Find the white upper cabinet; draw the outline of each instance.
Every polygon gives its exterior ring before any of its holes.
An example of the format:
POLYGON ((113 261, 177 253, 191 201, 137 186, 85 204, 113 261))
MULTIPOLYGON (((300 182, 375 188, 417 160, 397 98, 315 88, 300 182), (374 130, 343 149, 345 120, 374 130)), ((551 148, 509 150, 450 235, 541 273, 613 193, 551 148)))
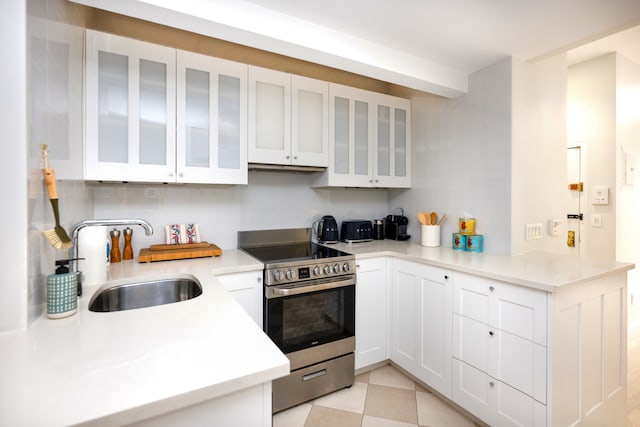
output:
POLYGON ((319 186, 370 187, 411 187, 410 157, 410 100, 390 96, 336 84, 330 84, 329 109, 329 164, 327 172, 315 182, 319 186))
POLYGON ((292 139, 292 164, 300 165, 324 167, 328 166, 328 147, 329 143, 328 132, 328 98, 329 86, 328 82, 317 80, 295 75, 291 75, 292 89, 292 118, 291 125, 292 139))
POLYGON ((375 158, 374 171, 374 178, 375 186, 386 187, 411 187, 410 142, 410 100, 384 95, 376 95, 377 121, 376 137, 374 154, 375 158))
POLYGON ((326 166, 328 161, 328 83, 259 67, 249 66, 249 113, 248 126, 249 138, 248 159, 250 163, 285 165, 326 166))
POLYGON ((111 181, 198 183, 222 184, 247 184, 247 65, 113 35, 87 30, 86 61, 86 102, 85 179, 111 181))
POLYGON ((175 62, 176 58, 175 49, 103 33, 87 30, 86 45, 86 107, 85 180, 168 182, 175 181, 175 62))
POLYGON ((177 51, 177 129, 176 162, 177 182, 233 184, 247 184, 247 152, 246 145, 247 125, 246 121, 247 101, 247 66, 242 64, 184 51, 177 51))

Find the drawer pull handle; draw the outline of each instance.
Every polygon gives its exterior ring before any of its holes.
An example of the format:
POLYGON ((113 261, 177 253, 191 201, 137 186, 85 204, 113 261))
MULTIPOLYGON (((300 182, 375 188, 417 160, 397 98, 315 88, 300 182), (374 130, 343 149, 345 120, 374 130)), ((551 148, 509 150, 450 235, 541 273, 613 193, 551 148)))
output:
POLYGON ((445 275, 444 278, 446 280, 448 280, 449 276, 447 275, 445 275))
POLYGON ((489 383, 490 387, 494 387, 495 385, 496 384, 492 381, 490 382, 489 383))
POLYGON ((311 373, 304 375, 302 378, 303 381, 307 381, 312 380, 319 377, 323 376, 327 374, 327 370, 325 369, 321 369, 321 370, 311 373))
POLYGON ((494 286, 490 286, 489 289, 492 293, 495 289, 495 287, 494 286))
POLYGON ((489 335, 492 336, 494 335, 494 331, 489 331, 489 335))

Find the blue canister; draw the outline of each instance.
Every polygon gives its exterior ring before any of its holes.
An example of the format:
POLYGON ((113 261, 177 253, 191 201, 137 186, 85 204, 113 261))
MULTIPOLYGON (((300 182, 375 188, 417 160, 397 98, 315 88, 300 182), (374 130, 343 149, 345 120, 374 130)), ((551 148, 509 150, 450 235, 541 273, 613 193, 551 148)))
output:
POLYGON ((77 312, 78 293, 77 272, 69 272, 68 264, 70 260, 59 260, 55 262, 57 267, 55 273, 47 276, 47 314, 50 319, 62 318, 70 316, 77 312))
POLYGON ((483 250, 483 236, 481 235, 467 235, 466 238, 466 250, 469 252, 482 252, 483 250))
POLYGON ((452 249, 457 250, 465 250, 466 248, 467 240, 467 236, 461 233, 453 233, 452 236, 452 249))

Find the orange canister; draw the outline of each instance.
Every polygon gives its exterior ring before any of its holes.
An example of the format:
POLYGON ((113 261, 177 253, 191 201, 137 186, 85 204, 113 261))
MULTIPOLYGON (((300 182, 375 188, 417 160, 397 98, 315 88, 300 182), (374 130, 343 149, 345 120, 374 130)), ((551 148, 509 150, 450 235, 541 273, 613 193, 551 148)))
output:
POLYGON ((459 218, 459 233, 466 235, 471 235, 475 234, 475 218, 459 218))

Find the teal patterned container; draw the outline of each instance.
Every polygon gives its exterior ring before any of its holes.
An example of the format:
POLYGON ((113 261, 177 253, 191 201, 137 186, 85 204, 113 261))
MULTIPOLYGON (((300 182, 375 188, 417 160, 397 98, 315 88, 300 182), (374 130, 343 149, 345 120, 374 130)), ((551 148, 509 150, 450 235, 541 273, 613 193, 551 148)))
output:
POLYGON ((466 238, 466 250, 469 252, 482 252, 483 250, 483 236, 481 235, 467 235, 466 238))
POLYGON ((452 236, 452 248, 455 250, 466 250, 466 240, 467 236, 461 233, 453 233, 452 236))
POLYGON ((69 273, 52 274, 47 277, 47 313, 48 317, 54 319, 67 317, 72 315, 77 312, 78 291, 77 284, 77 272, 67 272, 69 273))

